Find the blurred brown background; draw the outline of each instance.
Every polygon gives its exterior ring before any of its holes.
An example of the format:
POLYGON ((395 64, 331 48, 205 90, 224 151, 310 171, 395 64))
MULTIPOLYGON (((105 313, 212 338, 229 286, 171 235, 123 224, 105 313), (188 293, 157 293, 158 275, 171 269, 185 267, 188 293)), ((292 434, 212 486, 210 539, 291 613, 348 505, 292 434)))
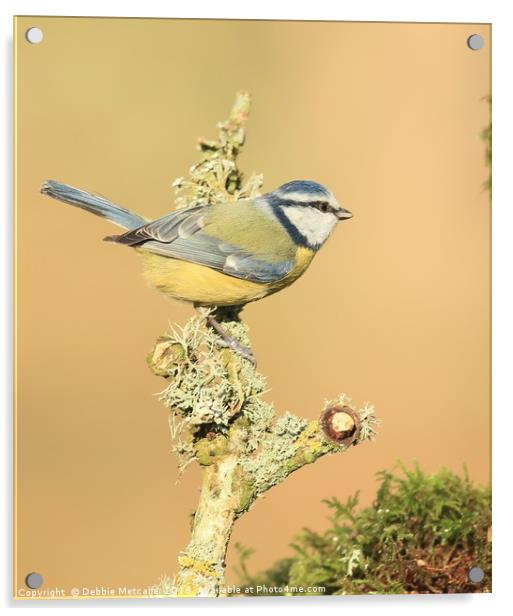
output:
POLYGON ((246 171, 264 172, 266 191, 290 179, 311 178, 327 185, 355 217, 338 228, 304 277, 290 289, 246 308, 260 370, 266 375, 276 407, 315 419, 325 399, 346 391, 358 403, 371 400, 383 422, 377 441, 306 467, 273 490, 236 524, 228 556, 228 581, 234 582, 235 541, 258 549, 249 566, 255 571, 292 552, 288 544, 303 526, 323 530, 328 510, 320 499, 334 495, 342 499, 360 489, 364 505, 374 498, 376 471, 417 459, 428 472, 444 465, 460 473, 465 462, 473 479, 484 483, 490 480, 490 207, 483 185, 487 175, 480 132, 489 122, 489 106, 481 98, 490 93, 490 27, 485 25, 200 21, 24 17, 16 19, 17 168, 17 435, 16 588, 30 570, 42 573, 46 586, 143 586, 176 571, 176 553, 188 543, 189 517, 198 499, 199 471, 192 464, 179 485, 164 408, 155 396, 165 385, 146 368, 145 355, 170 322, 184 323, 193 309, 165 299, 143 283, 137 255, 100 239, 115 230, 108 222, 39 195, 39 184, 48 177, 100 193, 150 218, 161 216, 173 207, 172 181, 199 159, 194 147, 197 136, 216 136, 215 123, 225 118, 238 89, 248 89, 254 98, 247 145, 240 164, 246 171), (39 46, 26 43, 23 32, 30 26, 42 27, 45 37, 39 46), (472 32, 485 36, 485 48, 478 52, 469 51, 465 41, 472 32))

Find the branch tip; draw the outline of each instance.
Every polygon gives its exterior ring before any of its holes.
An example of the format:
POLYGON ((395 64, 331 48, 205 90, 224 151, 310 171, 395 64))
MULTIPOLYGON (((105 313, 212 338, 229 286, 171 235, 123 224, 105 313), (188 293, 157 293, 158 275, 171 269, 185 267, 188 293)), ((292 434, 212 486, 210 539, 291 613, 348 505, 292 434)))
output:
POLYGON ((327 408, 321 413, 320 424, 323 432, 327 439, 339 445, 344 445, 349 446, 357 440, 360 434, 361 422, 358 413, 348 406, 343 406, 335 405, 327 408))

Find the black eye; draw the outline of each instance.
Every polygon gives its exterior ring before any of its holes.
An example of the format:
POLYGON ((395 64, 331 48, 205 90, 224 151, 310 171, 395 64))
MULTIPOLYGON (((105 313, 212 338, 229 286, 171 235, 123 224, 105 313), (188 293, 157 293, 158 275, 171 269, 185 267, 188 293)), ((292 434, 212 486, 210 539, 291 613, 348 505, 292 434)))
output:
POLYGON ((329 207, 327 203, 321 202, 319 206, 320 211, 324 213, 328 212, 329 211, 329 207))

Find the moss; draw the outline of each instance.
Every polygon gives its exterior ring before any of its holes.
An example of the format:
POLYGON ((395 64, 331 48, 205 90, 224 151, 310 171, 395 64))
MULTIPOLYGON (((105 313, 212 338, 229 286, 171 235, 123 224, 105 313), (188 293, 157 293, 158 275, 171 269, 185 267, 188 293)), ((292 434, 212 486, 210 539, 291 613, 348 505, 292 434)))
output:
MULTIPOLYGON (((400 463, 395 472, 383 471, 378 474, 380 484, 373 505, 362 509, 358 507, 358 493, 342 504, 336 497, 325 501, 332 513, 330 526, 322 533, 307 529, 293 541, 295 556, 278 562, 270 569, 257 576, 251 576, 243 562, 239 568, 243 574, 239 585, 296 587, 325 586, 325 594, 400 593, 459 593, 491 591, 491 495, 489 487, 475 486, 465 472, 462 477, 444 468, 432 475, 423 473, 417 463, 410 469, 400 463), (483 569, 485 576, 482 583, 474 584, 468 578, 469 569, 477 566, 483 569)), ((251 551, 241 550, 241 559, 246 560, 251 551)))

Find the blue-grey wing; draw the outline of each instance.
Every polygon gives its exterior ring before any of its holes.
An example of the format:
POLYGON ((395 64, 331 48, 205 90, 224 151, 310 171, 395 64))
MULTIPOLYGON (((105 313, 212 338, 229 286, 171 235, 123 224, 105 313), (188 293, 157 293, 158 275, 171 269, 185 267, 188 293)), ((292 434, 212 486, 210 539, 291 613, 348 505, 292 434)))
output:
POLYGON ((291 270, 293 266, 293 260, 286 260, 272 263, 243 251, 240 247, 225 243, 202 232, 197 232, 194 236, 187 238, 178 238, 168 244, 152 240, 144 243, 144 249, 161 256, 175 258, 203 265, 233 277, 259 283, 269 283, 274 282, 286 276, 291 270))
POLYGON ((235 245, 228 244, 203 232, 208 206, 198 206, 191 208, 175 211, 168 215, 120 235, 104 238, 107 240, 132 246, 138 246, 150 252, 166 257, 184 260, 206 266, 234 277, 260 283, 272 283, 284 277, 291 271, 294 264, 292 259, 270 262, 255 256, 235 245))
POLYGON ((144 224, 123 234, 105 237, 105 240, 132 246, 140 245, 152 240, 163 242, 172 242, 178 238, 186 238, 191 236, 204 227, 205 221, 205 211, 208 206, 198 206, 190 208, 177 210, 165 216, 150 222, 144 224))

